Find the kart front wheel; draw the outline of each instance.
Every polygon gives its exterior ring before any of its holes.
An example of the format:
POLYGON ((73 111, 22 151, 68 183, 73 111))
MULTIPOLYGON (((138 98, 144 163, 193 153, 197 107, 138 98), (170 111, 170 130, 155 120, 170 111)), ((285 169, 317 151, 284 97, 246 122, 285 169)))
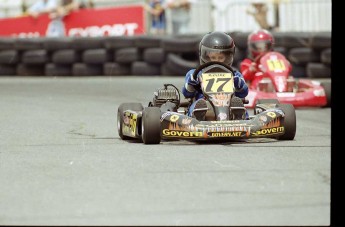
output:
POLYGON ((256 103, 257 104, 278 104, 280 103, 278 99, 258 99, 256 103))
POLYGON ((118 134, 122 140, 128 140, 132 138, 124 135, 123 134, 122 130, 123 122, 123 114, 125 110, 142 111, 143 109, 143 105, 140 103, 123 103, 118 107, 117 116, 117 122, 118 134))
POLYGON ((144 144, 159 144, 161 140, 161 124, 160 120, 161 114, 159 107, 145 107, 142 113, 142 140, 144 144))
POLYGON ((296 132, 296 115, 294 106, 291 104, 278 104, 277 107, 281 109, 284 113, 285 115, 282 124, 284 127, 284 131, 285 131, 284 135, 281 136, 277 139, 282 140, 293 140, 295 136, 296 132))

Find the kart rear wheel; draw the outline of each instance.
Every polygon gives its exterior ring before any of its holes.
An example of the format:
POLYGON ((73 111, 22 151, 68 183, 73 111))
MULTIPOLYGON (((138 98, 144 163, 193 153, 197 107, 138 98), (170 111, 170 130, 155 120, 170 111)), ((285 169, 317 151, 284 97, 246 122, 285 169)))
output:
POLYGON ((142 140, 144 144, 159 144, 161 140, 161 121, 160 123, 161 112, 159 107, 145 107, 142 113, 142 140))
POLYGON ((128 140, 133 138, 123 135, 122 130, 123 117, 123 113, 125 110, 142 111, 143 109, 143 105, 140 103, 123 103, 118 107, 117 116, 117 122, 118 134, 122 140, 128 140))
POLYGON ((284 112, 285 116, 283 120, 282 124, 284 127, 285 132, 284 135, 281 136, 277 139, 282 140, 293 140, 295 136, 296 132, 296 115, 294 106, 291 104, 278 104, 277 107, 281 109, 284 112))

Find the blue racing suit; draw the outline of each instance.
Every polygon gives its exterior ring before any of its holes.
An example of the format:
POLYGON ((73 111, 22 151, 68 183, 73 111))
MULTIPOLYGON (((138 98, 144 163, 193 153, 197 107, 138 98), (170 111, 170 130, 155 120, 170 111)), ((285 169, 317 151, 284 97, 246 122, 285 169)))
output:
MULTIPOLYGON (((192 76, 195 70, 196 69, 190 69, 186 74, 185 79, 185 83, 182 89, 182 93, 185 97, 186 98, 195 98, 194 102, 193 102, 189 108, 187 115, 191 116, 197 100, 205 97, 202 93, 200 83, 198 79, 202 72, 201 70, 198 75, 197 80, 194 80, 192 76)), ((234 76, 235 96, 236 96, 240 98, 245 98, 248 94, 248 87, 244 79, 242 74, 237 70, 234 70, 234 76)), ((249 119, 249 115, 247 109, 246 112, 246 119, 249 119)))

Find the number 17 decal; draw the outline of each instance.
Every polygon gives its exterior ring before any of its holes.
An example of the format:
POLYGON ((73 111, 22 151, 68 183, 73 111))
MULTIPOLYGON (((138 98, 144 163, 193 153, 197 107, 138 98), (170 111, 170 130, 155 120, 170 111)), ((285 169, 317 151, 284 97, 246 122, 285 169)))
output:
POLYGON ((233 77, 231 73, 206 73, 202 75, 202 77, 203 85, 202 85, 205 92, 207 93, 232 92, 234 91, 233 82, 233 77))

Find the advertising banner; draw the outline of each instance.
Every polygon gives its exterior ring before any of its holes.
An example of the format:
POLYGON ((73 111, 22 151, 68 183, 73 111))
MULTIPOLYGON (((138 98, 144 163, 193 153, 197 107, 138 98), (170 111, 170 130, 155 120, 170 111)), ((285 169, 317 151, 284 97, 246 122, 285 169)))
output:
MULTIPOLYGON (((132 35, 143 34, 145 33, 145 19, 144 8, 141 6, 122 6, 120 7, 88 9, 82 9, 73 12, 63 18, 63 20, 65 27, 65 35, 73 37, 79 36, 83 37, 110 36, 132 35)), ((25 16, 21 17, 0 19, 0 36, 31 37, 42 37, 46 36, 46 32, 50 22, 52 21, 49 16, 46 14, 35 18, 31 16, 25 16)))

